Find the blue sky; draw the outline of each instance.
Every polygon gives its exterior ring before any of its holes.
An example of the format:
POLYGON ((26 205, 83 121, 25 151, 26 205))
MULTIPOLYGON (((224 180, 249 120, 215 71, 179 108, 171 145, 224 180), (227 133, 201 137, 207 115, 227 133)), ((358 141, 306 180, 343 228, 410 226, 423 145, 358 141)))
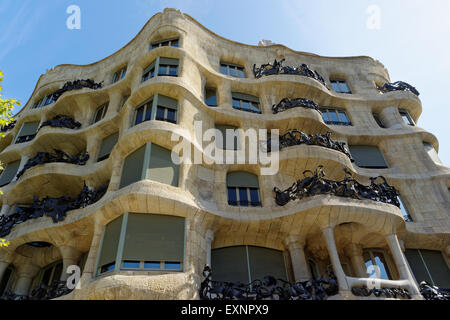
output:
POLYGON ((99 60, 113 53, 130 41, 153 15, 166 7, 177 8, 192 16, 208 28, 227 38, 249 44, 257 44, 260 39, 268 39, 294 49, 329 56, 345 56, 368 55, 382 62, 390 72, 391 81, 403 80, 415 86, 421 93, 423 112, 418 125, 436 135, 440 143, 439 155, 445 165, 450 166, 450 103, 447 98, 448 82, 450 71, 450 0, 371 0, 343 0, 339 1, 321 0, 310 1, 298 0, 229 0, 225 1, 209 0, 94 0, 40 0, 0 0, 0 19, 2 26, 0 37, 0 69, 5 73, 4 90, 5 97, 15 97, 25 104, 29 98, 40 75, 58 64, 88 64, 99 60), (69 5, 78 5, 81 9, 81 30, 66 29, 67 9, 69 5), (375 4, 380 10, 380 29, 371 29, 366 26, 370 15, 366 9, 375 4))

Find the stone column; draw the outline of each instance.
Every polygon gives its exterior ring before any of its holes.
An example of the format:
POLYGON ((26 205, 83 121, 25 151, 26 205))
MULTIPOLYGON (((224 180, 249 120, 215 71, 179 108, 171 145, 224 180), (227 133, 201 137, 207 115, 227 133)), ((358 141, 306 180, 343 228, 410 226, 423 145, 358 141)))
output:
POLYGON ((292 238, 288 238, 285 242, 286 247, 288 248, 291 259, 292 269, 293 267, 294 277, 296 282, 306 281, 312 278, 309 270, 304 251, 305 242, 306 241, 292 238))
POLYGON ((88 153, 90 157, 88 161, 88 163, 93 163, 97 162, 98 153, 99 153, 101 145, 101 139, 100 139, 98 134, 92 134, 87 140, 86 150, 88 153))
POLYGON ((63 281, 68 280, 66 279, 70 276, 67 272, 67 268, 72 265, 78 265, 78 263, 81 257, 82 253, 76 249, 72 247, 66 246, 61 246, 63 247, 59 247, 60 252, 61 252, 63 263, 63 267, 61 276, 60 280, 63 281))
POLYGON ((400 129, 404 127, 405 126, 402 120, 397 107, 391 106, 389 107, 383 108, 383 109, 380 114, 380 116, 381 116, 385 126, 390 129, 400 129))
POLYGON ((409 289, 411 295, 416 296, 421 296, 421 295, 416 282, 410 270, 409 265, 403 253, 399 242, 396 234, 391 234, 386 236, 386 239, 392 255, 394 259, 399 275, 401 280, 408 280, 410 283, 409 289))
POLYGON ((93 278, 95 274, 95 270, 98 258, 100 244, 102 240, 103 232, 106 227, 96 220, 94 227, 94 234, 92 240, 90 249, 85 265, 82 276, 80 282, 82 287, 83 283, 87 283, 93 278))
POLYGON ((29 292, 33 279, 38 273, 40 269, 39 267, 31 263, 26 263, 19 266, 17 270, 17 279, 14 290, 14 294, 24 296, 28 296, 29 292))
POLYGON ((366 270, 364 261, 363 256, 363 251, 361 245, 352 243, 347 249, 352 263, 353 269, 358 277, 363 278, 367 278, 368 276, 366 270))
POLYGON ((9 212, 10 208, 10 206, 8 204, 4 203, 3 204, 1 208, 0 215, 0 216, 4 216, 5 215, 9 212))
POLYGON ((212 267, 211 264, 211 254, 212 242, 214 239, 214 232, 211 230, 207 230, 205 237, 206 245, 206 265, 210 267, 212 267))
POLYGON ((345 273, 340 262, 339 256, 337 250, 334 237, 334 232, 333 227, 329 226, 322 229, 323 234, 325 238, 328 251, 335 275, 336 275, 340 291, 349 291, 349 287, 347 282, 345 273))

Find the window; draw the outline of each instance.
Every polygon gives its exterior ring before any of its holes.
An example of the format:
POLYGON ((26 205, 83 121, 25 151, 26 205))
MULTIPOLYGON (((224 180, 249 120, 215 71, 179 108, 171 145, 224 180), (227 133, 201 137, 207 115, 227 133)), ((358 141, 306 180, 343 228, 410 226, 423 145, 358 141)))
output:
POLYGON ((163 121, 172 123, 176 124, 178 120, 178 101, 174 99, 158 94, 156 94, 153 98, 142 105, 136 109, 133 125, 137 125, 143 122, 151 120, 163 121))
POLYGON ((220 73, 230 76, 240 78, 244 78, 246 77, 245 73, 245 69, 243 66, 232 64, 220 62, 220 73))
POLYGON ((125 77, 127 70, 127 66, 124 67, 119 70, 120 71, 115 72, 113 76, 112 83, 115 83, 119 81, 125 77))
POLYGON ((120 111, 124 106, 128 100, 130 96, 131 95, 127 95, 123 96, 123 97, 119 106, 119 110, 117 111, 121 112, 120 111))
POLYGON ((119 137, 119 133, 117 132, 107 137, 103 140, 100 148, 98 157, 97 162, 100 162, 105 160, 108 159, 111 152, 117 142, 119 137))
POLYGON ((388 168, 387 164, 382 153, 381 152, 378 147, 372 146, 349 146, 350 153, 355 160, 356 165, 362 168, 377 169, 381 169, 388 168))
POLYGON ((4 169, 0 176, 0 187, 2 187, 10 183, 15 177, 17 173, 20 166, 21 161, 19 160, 7 164, 4 168, 4 169))
POLYGON ((178 76, 178 72, 179 60, 171 58, 157 57, 157 59, 146 68, 144 70, 142 78, 142 83, 152 78, 156 75, 161 76, 171 76, 176 77, 178 76))
POLYGON ((423 143, 425 150, 433 161, 438 164, 442 165, 443 164, 439 157, 437 152, 435 148, 429 143, 425 142, 423 142, 423 143))
POLYGON ((386 127, 383 122, 379 114, 375 113, 373 113, 373 117, 377 123, 379 127, 383 128, 387 128, 386 127))
POLYGON ((57 261, 41 269, 40 273, 38 274, 37 281, 35 287, 35 288, 40 286, 41 285, 51 286, 54 282, 60 281, 63 270, 63 262, 61 261, 57 261))
POLYGON ((350 126, 352 125, 345 111, 346 110, 334 108, 320 108, 324 122, 331 125, 337 125, 350 126))
POLYGON ((213 88, 206 88, 205 91, 205 104, 208 106, 212 107, 216 107, 218 106, 217 99, 217 90, 213 88))
POLYGON ((400 204, 400 209, 403 215, 405 221, 408 222, 412 222, 414 221, 411 215, 410 214, 408 209, 403 200, 401 195, 400 194, 397 198, 400 204))
POLYGON ((33 140, 37 133, 40 122, 27 122, 29 123, 24 123, 17 137, 15 142, 16 144, 23 143, 33 140))
POLYGON ((403 120, 406 124, 411 126, 415 126, 415 123, 411 117, 408 111, 406 110, 400 109, 399 112, 403 120))
POLYGON ((118 270, 156 271, 179 272, 183 271, 185 230, 185 219, 180 217, 152 214, 127 213, 109 223, 105 228, 98 261, 97 274, 118 270))
POLYGON ((245 172, 232 172, 227 174, 227 178, 228 204, 232 206, 242 206, 246 207, 250 206, 255 207, 261 206, 261 200, 259 190, 259 182, 257 176, 251 173, 245 172))
POLYGON ((256 280, 262 280, 269 275, 279 279, 287 280, 287 275, 283 252, 278 250, 253 246, 235 246, 217 249, 213 249, 211 253, 211 264, 214 271, 213 276, 213 281, 240 282, 244 284, 248 284, 256 280))
POLYGON ((319 278, 319 274, 317 264, 311 259, 308 260, 308 264, 310 271, 310 272, 312 279, 317 279, 319 278))
POLYGON ((53 95, 54 94, 49 94, 43 97, 43 98, 39 100, 34 104, 32 108, 34 109, 41 108, 50 104, 56 101, 53 95))
POLYGON ((364 251, 363 256, 366 268, 366 271, 369 278, 382 279, 387 280, 391 280, 393 279, 385 258, 383 250, 370 249, 364 251))
POLYGON ((350 93, 352 93, 345 80, 330 79, 331 84, 334 91, 338 93, 352 94, 350 93))
POLYGON ((174 38, 176 39, 165 40, 154 42, 150 45, 151 49, 152 50, 161 47, 169 46, 174 47, 179 47, 179 38, 174 38))
POLYGON ((228 125, 216 125, 215 128, 221 132, 223 140, 221 141, 216 136, 216 144, 217 148, 219 148, 223 150, 239 150, 240 148, 240 135, 237 127, 228 125), (227 130, 231 133, 233 134, 233 136, 228 136, 227 131, 227 130), (231 129, 233 131, 231 132, 230 131, 231 129))
POLYGON ((6 293, 7 293, 12 286, 14 278, 15 272, 13 265, 9 265, 6 270, 5 270, 0 282, 0 297, 1 297, 6 293))
POLYGON ((441 252, 439 251, 416 249, 406 249, 405 254, 416 280, 420 284, 423 280, 434 286, 437 286, 443 288, 450 288, 450 270, 441 252))
POLYGON ((173 152, 153 143, 148 143, 131 154, 125 159, 122 171, 120 189, 139 181, 146 179, 155 181, 177 187, 179 178, 179 166, 172 161, 172 158, 178 159, 178 155, 173 152))
POLYGON ((92 123, 93 124, 94 124, 98 122, 103 119, 107 112, 109 104, 109 102, 107 102, 99 107, 96 111, 93 118, 92 123))
POLYGON ((232 93, 232 104, 234 109, 261 114, 261 110, 259 100, 258 98, 253 96, 239 93, 232 93))

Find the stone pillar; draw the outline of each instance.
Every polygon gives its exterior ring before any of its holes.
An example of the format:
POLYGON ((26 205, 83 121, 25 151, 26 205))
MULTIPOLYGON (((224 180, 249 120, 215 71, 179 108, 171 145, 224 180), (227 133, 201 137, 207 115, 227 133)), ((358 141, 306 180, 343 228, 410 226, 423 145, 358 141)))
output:
POLYGON ((363 256, 363 251, 361 245, 351 243, 348 248, 348 253, 350 257, 352 265, 357 277, 363 278, 367 278, 368 276, 366 270, 364 261, 363 256))
POLYGON ((25 264, 20 265, 18 269, 17 270, 17 279, 14 290, 14 294, 24 296, 28 296, 29 292, 33 279, 38 273, 40 269, 39 267, 33 264, 29 263, 25 263, 25 264))
POLYGON ((8 204, 4 203, 3 204, 1 208, 0 215, 0 216, 4 216, 5 215, 9 212, 10 208, 10 206, 8 204))
POLYGON ((392 255, 394 259, 399 275, 401 280, 407 280, 410 282, 409 289, 411 295, 416 296, 421 296, 421 295, 416 282, 410 270, 409 265, 403 253, 399 242, 396 234, 391 234, 386 236, 386 239, 392 255))
POLYGON ((212 242, 214 239, 214 232, 211 230, 207 230, 205 237, 206 245, 206 265, 212 267, 211 264, 211 254, 212 242))
POLYGON ((380 114, 382 118, 382 120, 387 128, 392 129, 401 129, 405 126, 402 120, 397 107, 391 106, 389 107, 383 108, 383 109, 380 114))
POLYGON ((334 232, 333 227, 329 226, 322 229, 323 234, 325 238, 328 251, 335 275, 336 275, 340 291, 349 291, 349 287, 347 282, 345 273, 340 262, 339 256, 337 250, 334 237, 334 232))
POLYGON ((118 112, 120 105, 122 101, 122 94, 120 91, 116 90, 113 91, 109 93, 109 104, 107 112, 105 115, 105 118, 107 118, 113 114, 118 112))
POLYGON ((67 272, 67 268, 72 265, 78 265, 78 263, 81 257, 82 253, 76 249, 72 247, 66 246, 61 246, 63 247, 59 247, 60 252, 61 252, 63 263, 63 267, 61 276, 60 280, 65 281, 70 276, 67 272))
POLYGON ((0 261, 0 283, 2 280, 6 270, 10 263, 5 261, 0 261))
POLYGON ((95 273, 95 269, 96 267, 100 244, 102 240, 103 233, 105 226, 100 223, 101 222, 96 221, 94 227, 94 232, 89 253, 85 264, 82 276, 80 282, 81 286, 85 283, 87 283, 94 277, 95 273))
POLYGON ((98 134, 92 134, 87 140, 86 150, 88 153, 90 157, 88 161, 88 163, 93 163, 97 162, 98 154, 100 150, 102 140, 100 139, 98 134))
POLYGON ((288 248, 291 259, 292 269, 293 267, 294 277, 296 282, 306 281, 312 278, 309 270, 304 251, 305 242, 306 241, 292 238, 288 238, 285 242, 286 247, 288 248))

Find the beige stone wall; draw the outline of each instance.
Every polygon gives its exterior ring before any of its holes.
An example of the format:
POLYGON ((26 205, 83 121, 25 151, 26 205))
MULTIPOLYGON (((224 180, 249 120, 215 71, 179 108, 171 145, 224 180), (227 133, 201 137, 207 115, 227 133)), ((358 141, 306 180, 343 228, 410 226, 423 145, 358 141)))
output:
MULTIPOLYGON (((96 187, 109 181, 108 192, 99 202, 86 208, 70 212, 64 222, 54 224, 47 218, 28 221, 15 227, 7 238, 12 246, 2 251, 2 258, 12 263, 25 243, 32 241, 47 241, 57 248, 68 246, 89 254, 82 280, 82 289, 64 298, 72 299, 197 299, 202 270, 206 262, 206 231, 214 231, 213 248, 237 245, 254 245, 289 251, 285 240, 290 237, 302 240, 308 257, 314 258, 321 273, 330 265, 329 248, 321 230, 328 226, 335 228, 335 239, 341 262, 350 265, 348 276, 358 276, 347 249, 352 243, 367 248, 383 248, 390 255, 386 235, 397 234, 406 247, 439 250, 449 259, 450 231, 450 169, 432 162, 421 144, 424 140, 439 149, 437 138, 422 129, 405 125, 396 109, 407 109, 416 122, 422 112, 421 101, 411 92, 379 93, 375 86, 391 81, 382 63, 367 57, 332 58, 294 51, 283 46, 257 47, 232 42, 212 33, 190 17, 175 10, 168 9, 153 17, 129 44, 111 56, 88 66, 63 65, 53 68, 40 78, 29 101, 17 116, 17 125, 0 143, 0 161, 6 163, 22 159, 23 163, 38 152, 57 148, 73 154, 87 150, 92 157, 84 167, 66 164, 48 164, 34 167, 19 179, 4 187, 0 200, 4 207, 30 203, 33 197, 76 195, 85 181, 89 186, 96 187), (148 141, 171 149, 178 143, 170 140, 173 132, 185 138, 194 135, 194 121, 202 121, 204 129, 213 128, 215 124, 233 125, 242 128, 279 129, 281 134, 294 127, 310 134, 332 132, 333 138, 355 145, 378 145, 390 167, 380 170, 359 168, 341 153, 315 146, 298 146, 280 152, 280 171, 274 176, 262 176, 260 165, 181 165, 179 188, 150 181, 142 181, 119 190, 123 160, 148 141), (185 217, 190 224, 186 244, 186 271, 180 274, 139 274, 123 272, 99 278, 92 277, 104 225, 126 212, 155 213, 185 217), (285 189, 301 178, 303 170, 314 169, 319 165, 324 165, 328 178, 339 179, 344 177, 343 169, 347 167, 360 182, 369 183, 369 177, 381 175, 400 190, 414 220, 406 224, 399 209, 387 204, 326 196, 319 196, 290 203, 284 207, 276 206, 273 190, 274 186, 285 189), (338 94, 312 79, 299 76, 279 75, 254 80, 252 66, 270 62, 275 59, 286 58, 286 65, 306 64, 325 78, 330 88, 329 76, 345 79, 352 90, 352 95, 338 94), (227 203, 226 172, 238 170, 248 171, 258 175, 262 200, 262 208, 231 207, 227 203), (179 104, 178 125, 156 121, 149 121, 136 126, 130 126, 135 108, 157 93, 177 99, 179 104), (270 107, 286 97, 312 99, 321 106, 344 108, 354 125, 350 127, 326 125, 317 111, 297 108, 273 116, 270 107), (67 114, 83 124, 78 131, 46 127, 29 143, 12 144, 23 123, 48 120, 59 114, 67 114), (40 109, 31 109, 34 102, 60 87, 67 81, 89 78, 105 84, 101 90, 84 89, 67 92, 55 103, 40 109), (156 77, 141 84, 142 71, 159 56, 177 58, 180 62, 178 78, 156 77), (231 92, 239 92, 260 97, 262 112, 261 116, 232 109, 231 92), (107 161, 96 163, 101 141, 114 132, 119 132, 120 138, 107 161), (220 61, 244 65, 247 76, 244 80, 219 74, 220 61), (204 104, 204 86, 217 88, 219 107, 211 108, 204 104), (166 47, 149 50, 150 42, 180 37, 180 48, 166 47), (91 121, 96 109, 108 100, 109 108, 104 119, 92 126, 91 121), (113 73, 127 64, 127 74, 123 80, 111 85, 113 73), (372 117, 372 111, 380 114, 388 128, 381 129, 372 117), (131 96, 121 109, 122 96, 131 96), (343 232, 347 223, 352 223, 352 229, 343 232)), ((193 149, 201 153, 204 146, 191 139, 193 149)), ((398 280, 398 264, 390 262, 398 280)), ((54 256, 54 262, 62 256, 54 256)))

